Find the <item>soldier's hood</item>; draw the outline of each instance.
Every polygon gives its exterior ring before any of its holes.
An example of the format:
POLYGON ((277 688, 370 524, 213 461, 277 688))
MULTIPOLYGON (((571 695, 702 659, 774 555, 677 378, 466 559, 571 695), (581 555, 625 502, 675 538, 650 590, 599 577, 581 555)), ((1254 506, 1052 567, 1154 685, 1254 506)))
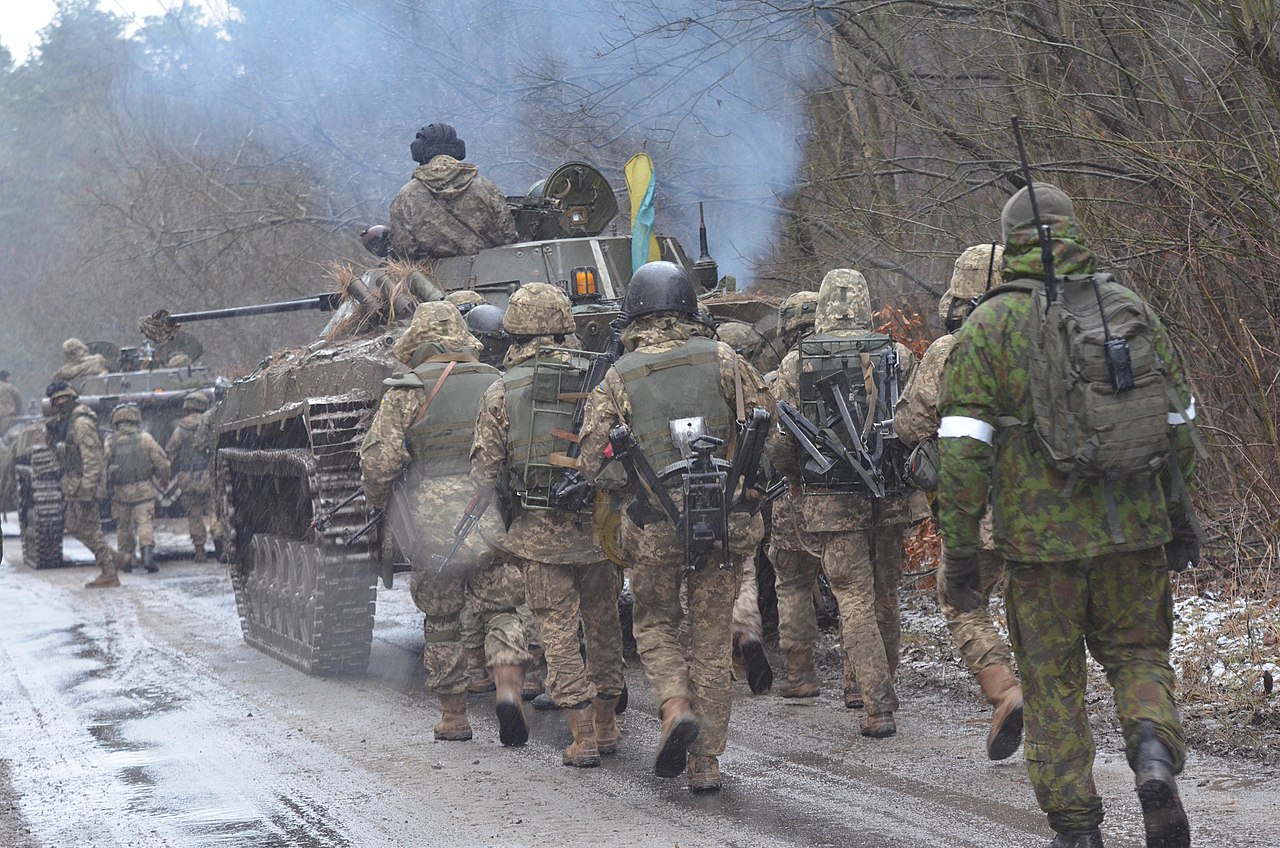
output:
POLYGON ((869 289, 865 277, 855 269, 833 269, 826 274, 819 289, 819 295, 815 321, 815 332, 825 333, 835 330, 848 330, 871 331, 872 319, 869 289))
POLYGON ((62 347, 63 356, 66 361, 72 361, 80 359, 88 355, 89 351, 88 347, 80 340, 76 338, 69 338, 63 342, 62 347))
POLYGON ((413 368, 432 355, 452 352, 478 354, 482 347, 480 341, 471 334, 456 307, 442 300, 419 304, 415 311, 410 326, 398 340, 393 348, 394 358, 413 368))
POLYGON ((565 345, 557 342, 554 336, 547 335, 534 337, 523 343, 511 345, 504 356, 503 365, 504 370, 509 369, 533 357, 536 353, 539 346, 564 347, 565 345))
MULTIPOLYGON (((1085 243, 1080 226, 1076 219, 1065 216, 1047 215, 1042 217, 1043 222, 1049 226, 1050 230, 1055 276, 1060 276, 1095 273, 1096 268, 1096 256, 1085 243)), ((1043 268, 1038 234, 1035 226, 1030 225, 1013 230, 1007 239, 1002 259, 1003 263, 1002 275, 1004 282, 1026 278, 1033 279, 1043 279, 1043 268)))
POLYGON ((684 342, 695 336, 707 336, 705 328, 683 316, 659 313, 639 317, 632 322, 621 332, 621 340, 627 351, 672 341, 684 342))
POLYGON ((426 164, 418 166, 413 173, 414 179, 420 180, 435 194, 446 197, 457 195, 465 191, 478 173, 476 166, 470 163, 463 162, 446 155, 439 155, 434 157, 426 164))
POLYGON ((135 433, 140 430, 140 426, 136 422, 128 421, 122 421, 113 425, 113 429, 117 432, 122 433, 135 433))

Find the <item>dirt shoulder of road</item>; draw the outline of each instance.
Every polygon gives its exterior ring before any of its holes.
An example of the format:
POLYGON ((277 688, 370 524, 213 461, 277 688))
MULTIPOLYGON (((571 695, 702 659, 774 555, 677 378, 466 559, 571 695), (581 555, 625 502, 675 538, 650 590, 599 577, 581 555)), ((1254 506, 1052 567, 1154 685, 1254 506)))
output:
POLYGON ((35 839, 31 828, 22 815, 18 803, 18 796, 11 782, 9 767, 7 760, 0 759, 0 834, 4 834, 7 848, 38 848, 39 843, 35 839))

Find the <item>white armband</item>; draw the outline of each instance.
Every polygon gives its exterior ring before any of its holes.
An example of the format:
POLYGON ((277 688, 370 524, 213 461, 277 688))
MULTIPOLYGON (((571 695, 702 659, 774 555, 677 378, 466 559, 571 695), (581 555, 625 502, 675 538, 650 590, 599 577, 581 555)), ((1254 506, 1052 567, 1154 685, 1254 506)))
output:
POLYGON ((941 419, 937 433, 939 438, 971 438, 988 444, 992 444, 994 432, 993 426, 979 419, 961 416, 946 416, 941 419))
POLYGON ((1167 421, 1169 425, 1176 426, 1188 423, 1196 417, 1195 404, 1195 399, 1193 395, 1188 406, 1182 413, 1174 412, 1167 413, 1167 421))

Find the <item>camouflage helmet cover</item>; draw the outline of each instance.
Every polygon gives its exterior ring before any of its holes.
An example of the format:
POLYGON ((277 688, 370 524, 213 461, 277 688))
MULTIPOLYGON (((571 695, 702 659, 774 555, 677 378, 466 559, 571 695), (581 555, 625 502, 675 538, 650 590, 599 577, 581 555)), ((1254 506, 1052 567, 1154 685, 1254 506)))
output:
POLYGON ((511 295, 503 321, 504 329, 515 336, 570 335, 575 329, 571 304, 566 294, 558 287, 545 283, 536 282, 523 285, 511 295))
POLYGON ((78 359, 88 354, 90 349, 79 339, 73 337, 65 340, 62 344, 62 351, 65 360, 70 361, 78 359))
POLYGON ((131 403, 126 403, 118 406, 113 410, 110 421, 113 426, 125 423, 141 424, 142 419, 139 407, 135 404, 131 403))
POLYGON ((443 299, 460 310, 465 311, 462 307, 472 307, 487 303, 486 299, 481 295, 474 291, 466 289, 452 291, 445 295, 443 299))
POLYGON ((63 397, 69 397, 74 400, 79 397, 78 392, 68 383, 64 381, 55 381, 47 386, 45 394, 50 401, 56 401, 63 397))
POLYGON ((435 343, 445 350, 460 352, 480 350, 481 344, 469 330, 456 306, 443 301, 433 301, 416 306, 410 326, 394 345, 393 354, 401 363, 410 364, 416 351, 425 344, 435 343))
POLYGON ((210 405, 210 400, 208 394, 202 390, 196 390, 187 394, 183 402, 183 411, 195 411, 202 412, 208 409, 210 405))
POLYGON ((761 334, 753 325, 738 321, 726 321, 716 326, 716 334, 719 340, 729 345, 741 356, 749 362, 754 363, 766 341, 761 334))
POLYGON ((810 290, 804 290, 791 293, 779 306, 779 331, 784 335, 793 333, 813 326, 815 322, 818 300, 818 293, 810 290))
MULTIPOLYGON (((1002 209, 1001 222, 1003 240, 1007 242, 1014 230, 1032 223, 1034 216, 1027 188, 1024 186, 1011 196, 1002 209)), ((1034 182, 1036 204, 1042 216, 1062 216, 1074 218, 1073 204, 1070 197, 1052 183, 1034 182)))
POLYGON ((948 288, 939 300, 939 316, 945 325, 958 318, 962 320, 972 308, 971 304, 1001 281, 1001 266, 1004 249, 999 243, 973 245, 963 251, 955 261, 953 271, 948 288))
POLYGON ((819 289, 815 320, 815 329, 819 334, 835 330, 870 330, 872 323, 869 288, 863 273, 853 269, 833 269, 826 274, 819 289))

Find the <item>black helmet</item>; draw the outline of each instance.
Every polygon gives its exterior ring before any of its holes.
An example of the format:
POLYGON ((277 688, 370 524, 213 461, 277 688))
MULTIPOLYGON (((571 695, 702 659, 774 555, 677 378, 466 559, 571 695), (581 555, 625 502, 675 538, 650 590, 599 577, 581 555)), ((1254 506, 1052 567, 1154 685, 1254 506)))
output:
POLYGON ((465 159, 466 153, 465 142, 457 137, 456 132, 452 126, 444 123, 434 123, 419 129, 411 145, 411 154, 413 159, 420 164, 426 164, 437 155, 447 155, 459 160, 465 159))
POLYGON ((56 381, 49 384, 46 388, 45 395, 49 400, 54 401, 64 397, 68 397, 72 399, 78 398, 78 393, 67 381, 56 381))
POLYGON ((372 254, 380 258, 386 258, 390 251, 390 228, 385 225, 373 225, 361 231, 361 240, 364 247, 372 254))
POLYGON ((694 317, 698 311, 698 304, 692 280, 688 272, 680 265, 666 261, 648 262, 635 271, 627 288, 624 300, 623 310, 631 320, 646 315, 659 312, 675 312, 694 317))
POLYGON ((484 303, 470 308, 463 317, 471 333, 479 339, 484 346, 479 356, 482 362, 499 367, 503 362, 506 354, 512 343, 512 338, 505 330, 503 324, 505 310, 495 305, 484 303))

